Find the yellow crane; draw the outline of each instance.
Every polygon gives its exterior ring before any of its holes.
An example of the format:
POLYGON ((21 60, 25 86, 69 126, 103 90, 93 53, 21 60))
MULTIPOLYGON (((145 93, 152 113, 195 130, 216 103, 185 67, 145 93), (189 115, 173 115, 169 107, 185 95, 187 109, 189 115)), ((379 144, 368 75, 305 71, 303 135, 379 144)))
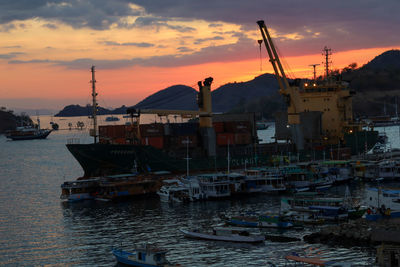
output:
MULTIPOLYGON (((343 142, 345 134, 350 134, 356 131, 361 131, 362 125, 353 122, 352 107, 352 96, 354 92, 349 90, 347 83, 331 79, 327 70, 327 76, 323 84, 317 84, 316 81, 308 81, 297 79, 291 82, 288 81, 271 36, 263 20, 261 20, 257 22, 260 29, 262 37, 280 89, 279 90, 280 94, 284 96, 287 106, 287 126, 290 130, 291 138, 296 144, 300 144, 299 148, 304 148, 304 143, 320 142, 320 144, 337 144, 343 142), (319 137, 315 134, 318 130, 318 126, 309 119, 314 113, 314 117, 318 117, 318 112, 320 112, 320 131, 319 137), (307 132, 309 127, 314 127, 314 134, 308 134, 307 132)), ((326 55, 327 61, 326 65, 328 69, 328 55, 326 55)))

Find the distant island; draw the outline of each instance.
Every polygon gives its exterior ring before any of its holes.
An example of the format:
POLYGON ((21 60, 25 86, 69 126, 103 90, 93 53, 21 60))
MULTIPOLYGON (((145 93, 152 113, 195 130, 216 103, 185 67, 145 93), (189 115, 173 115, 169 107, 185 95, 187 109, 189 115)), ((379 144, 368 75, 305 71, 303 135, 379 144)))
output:
MULTIPOLYGON (((400 95, 400 50, 389 50, 376 57, 365 65, 358 68, 356 63, 352 63, 341 70, 332 70, 331 74, 338 79, 348 82, 350 87, 356 94, 353 98, 353 110, 356 117, 386 115, 395 115, 396 107, 395 99, 400 95)), ((256 112, 259 118, 274 120, 274 112, 285 110, 286 106, 278 91, 278 85, 274 74, 263 74, 249 81, 237 83, 228 83, 212 91, 212 104, 214 112, 256 112)), ((194 88, 182 85, 174 85, 150 95, 135 105, 129 106, 141 109, 166 109, 197 110, 196 100, 197 92, 194 88)), ((55 115, 64 117, 73 116, 90 116, 92 112, 92 106, 69 105, 55 115)), ((98 108, 98 114, 102 115, 113 114, 126 114, 127 106, 114 109, 98 108)), ((324 77, 317 77, 320 82, 324 77)))
MULTIPOLYGON (((93 109, 91 105, 82 106, 78 105, 69 105, 65 107, 60 111, 58 113, 53 116, 58 117, 63 117, 82 116, 91 116, 93 113, 93 109)), ((99 115, 120 114, 126 114, 127 107, 123 105, 119 108, 115 109, 107 109, 102 107, 98 107, 97 114, 99 115)))

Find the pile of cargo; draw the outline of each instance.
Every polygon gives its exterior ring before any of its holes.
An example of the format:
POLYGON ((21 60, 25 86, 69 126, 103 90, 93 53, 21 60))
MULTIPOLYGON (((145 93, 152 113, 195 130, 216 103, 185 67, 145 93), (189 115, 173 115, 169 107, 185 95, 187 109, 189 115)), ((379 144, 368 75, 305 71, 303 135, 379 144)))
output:
MULTIPOLYGON (((172 123, 166 124, 156 123, 140 125, 138 132, 136 127, 129 125, 113 125, 99 126, 99 142, 105 144, 139 144, 147 146, 152 146, 159 149, 172 148, 176 149, 189 147, 191 148, 200 146, 199 140, 201 140, 199 133, 199 123, 172 123)), ((227 121, 223 122, 214 122, 213 125, 216 135, 216 142, 217 146, 237 145, 247 145, 252 143, 252 129, 251 124, 247 121, 227 121)))
POLYGON ((213 124, 216 134, 216 140, 218 146, 237 145, 247 145, 252 143, 252 131, 250 123, 247 121, 228 121, 224 122, 214 122, 213 124))

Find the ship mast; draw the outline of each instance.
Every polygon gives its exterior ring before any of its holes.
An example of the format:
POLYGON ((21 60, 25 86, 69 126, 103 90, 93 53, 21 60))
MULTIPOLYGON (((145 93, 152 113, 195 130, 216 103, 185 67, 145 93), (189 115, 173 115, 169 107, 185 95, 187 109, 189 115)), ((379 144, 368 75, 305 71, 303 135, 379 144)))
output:
POLYGON ((316 66, 319 66, 321 64, 310 64, 312 65, 308 65, 313 67, 313 77, 315 83, 316 80, 316 66))
POLYGON ((326 79, 328 82, 329 78, 329 64, 333 63, 332 62, 332 60, 331 62, 329 56, 332 55, 331 49, 326 46, 325 46, 323 50, 324 53, 323 54, 325 57, 325 61, 324 65, 325 64, 326 79))
POLYGON ((93 121, 93 131, 92 135, 94 138, 94 143, 97 143, 97 103, 96 96, 97 96, 95 84, 96 83, 95 76, 95 66, 92 66, 91 68, 92 76, 92 80, 90 81, 92 84, 92 99, 93 115, 92 113, 93 121))

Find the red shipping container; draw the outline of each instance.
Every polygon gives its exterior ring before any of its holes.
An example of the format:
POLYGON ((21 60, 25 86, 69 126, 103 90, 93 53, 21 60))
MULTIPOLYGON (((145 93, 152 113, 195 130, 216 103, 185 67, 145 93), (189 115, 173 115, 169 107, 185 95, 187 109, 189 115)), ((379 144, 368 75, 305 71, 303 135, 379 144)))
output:
POLYGON ((164 145, 164 141, 162 136, 157 136, 155 137, 143 137, 142 140, 142 144, 145 145, 149 145, 159 149, 163 149, 164 145))
POLYGON ((126 144, 126 139, 124 138, 117 138, 113 140, 113 143, 116 144, 126 144))
POLYGON ((224 128, 224 122, 213 122, 213 127, 216 133, 223 133, 225 131, 224 128))
POLYGON ((248 133, 236 133, 235 136, 235 144, 244 145, 250 144, 251 142, 251 135, 248 133))
POLYGON ((125 125, 109 125, 105 126, 99 126, 99 135, 103 137, 116 138, 124 138, 125 136, 125 125))
POLYGON ((140 125, 140 132, 142 137, 162 136, 164 135, 164 125, 162 124, 142 124, 144 125, 140 125))
POLYGON ((217 136, 217 145, 231 145, 235 144, 235 137, 233 133, 218 133, 217 136))
POLYGON ((225 128, 226 132, 238 133, 242 133, 251 132, 251 130, 250 123, 246 121, 228 121, 230 122, 225 122, 225 128))

